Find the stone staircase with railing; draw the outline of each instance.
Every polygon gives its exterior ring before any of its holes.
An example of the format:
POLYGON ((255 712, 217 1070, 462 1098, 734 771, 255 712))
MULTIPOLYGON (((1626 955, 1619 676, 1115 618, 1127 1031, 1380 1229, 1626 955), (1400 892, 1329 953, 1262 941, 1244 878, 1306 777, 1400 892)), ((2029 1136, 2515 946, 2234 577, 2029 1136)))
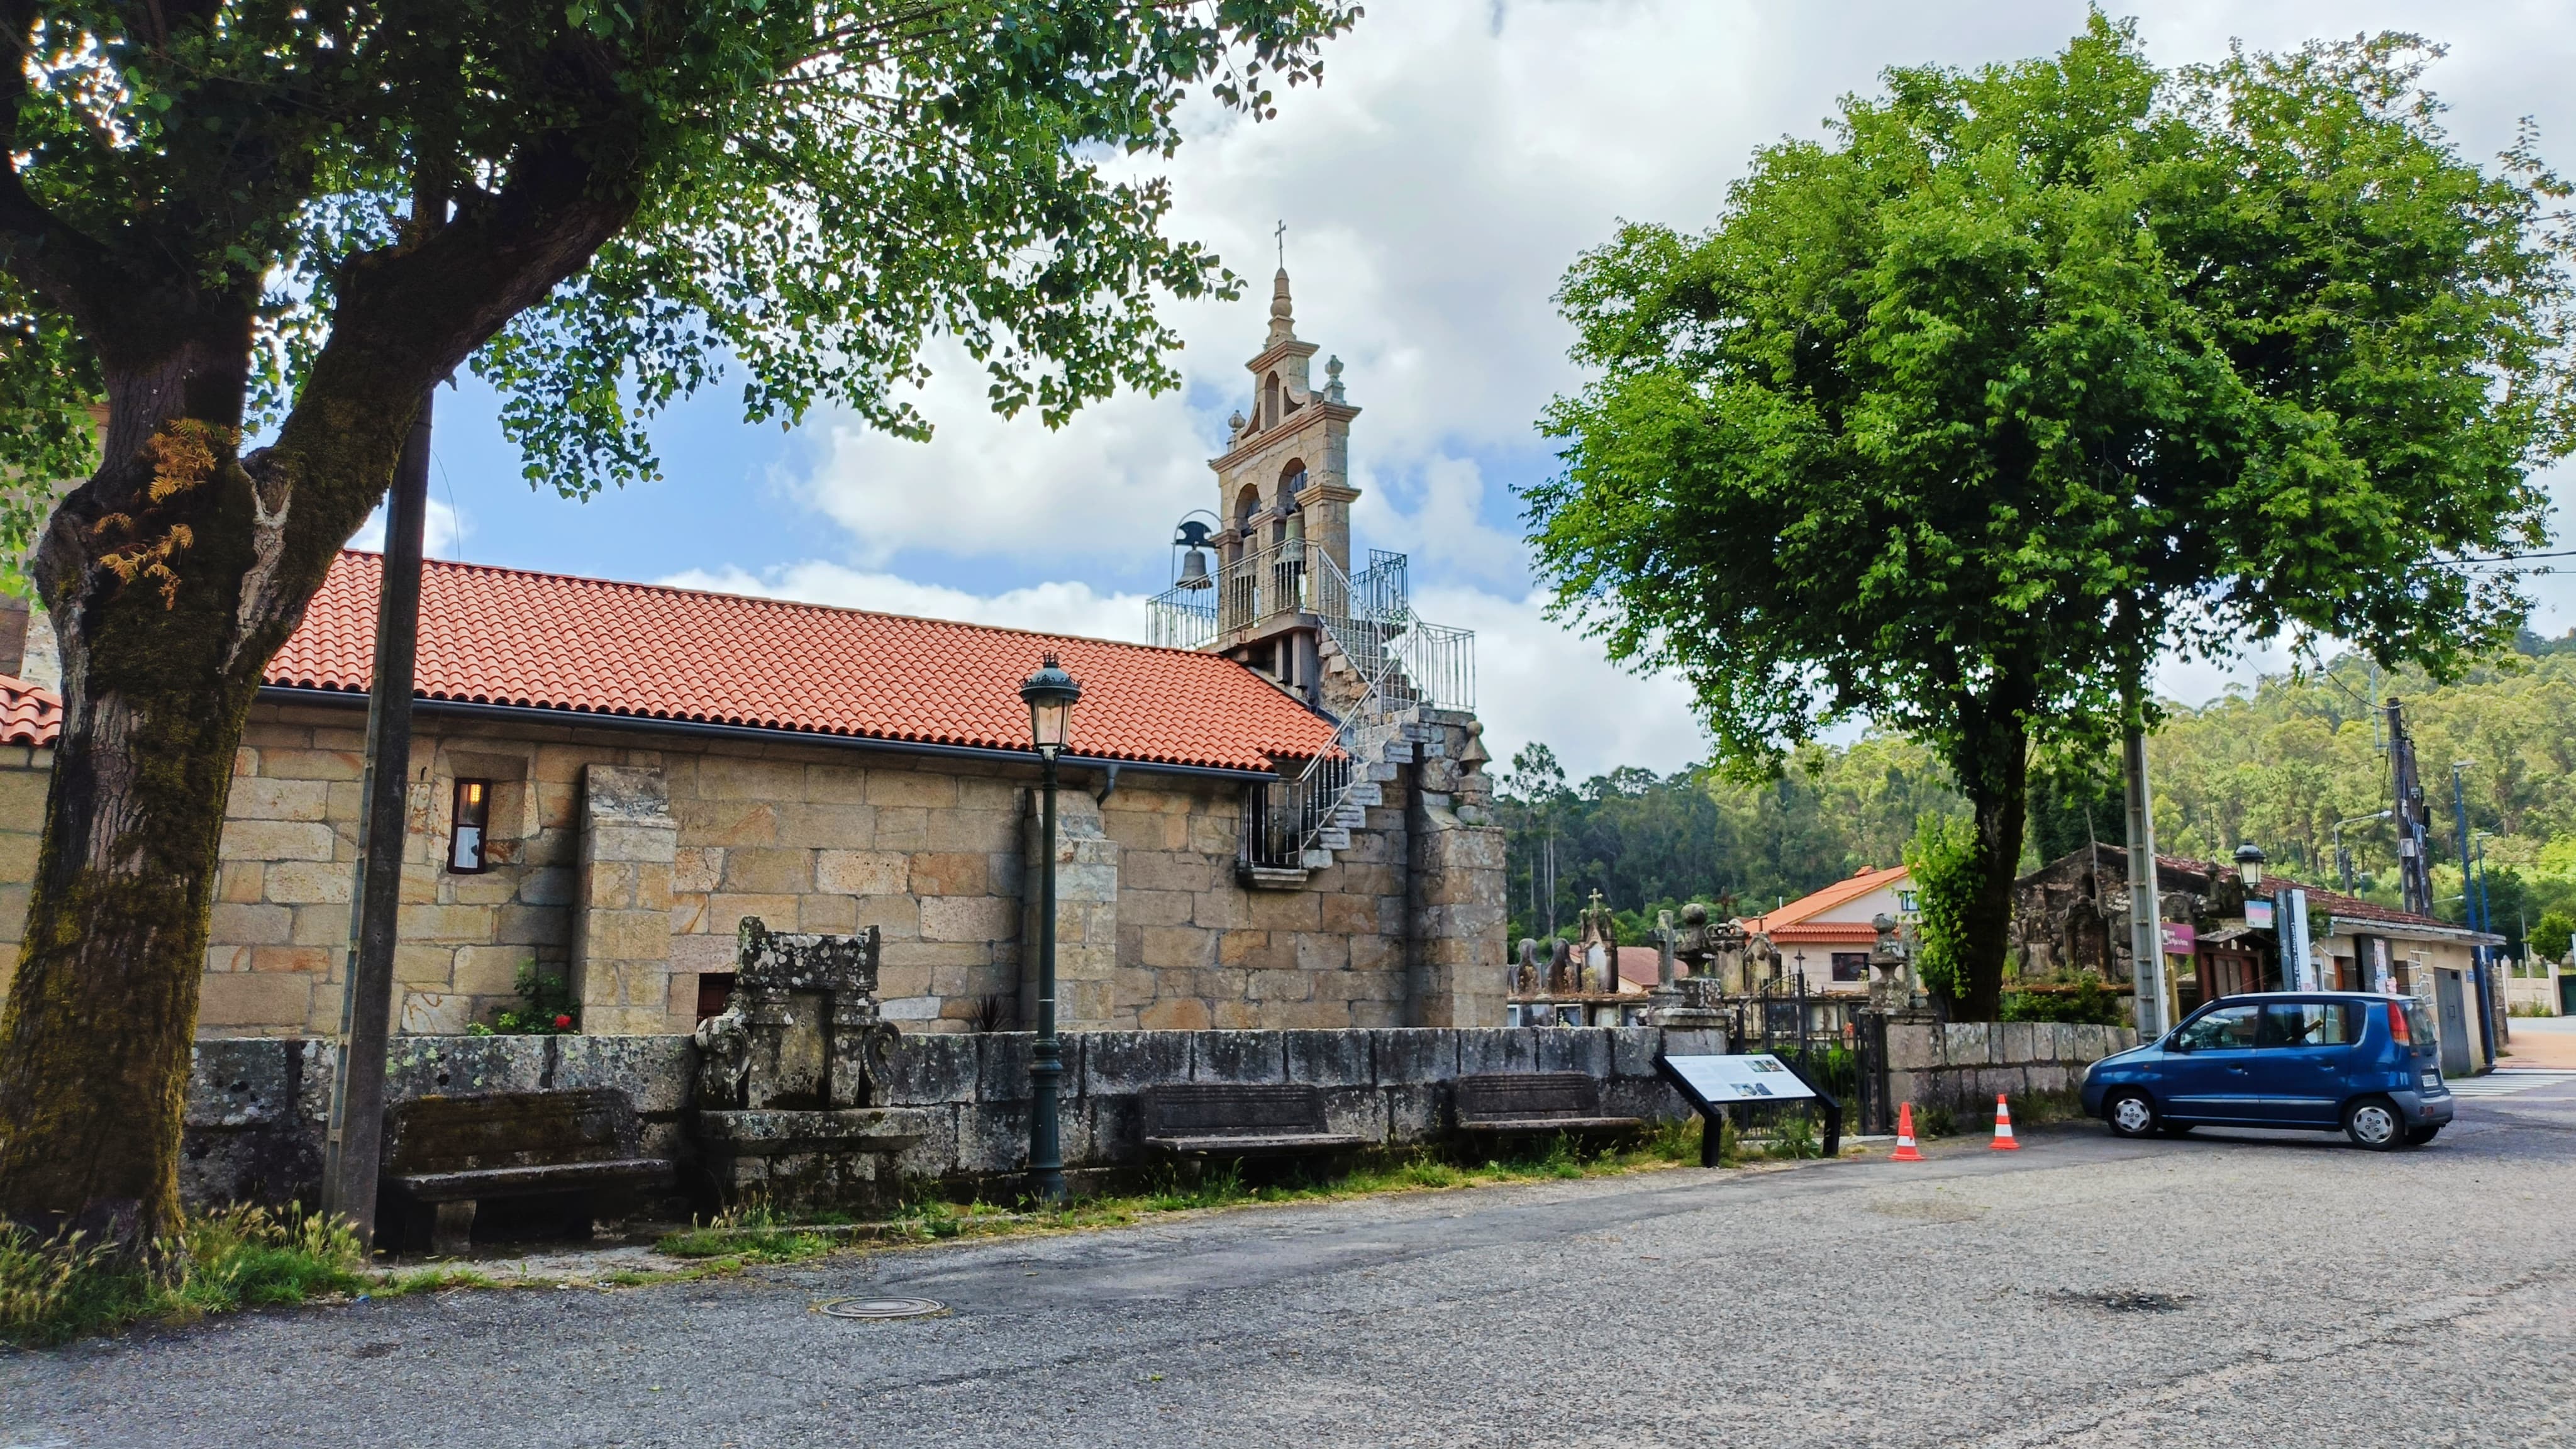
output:
MULTIPOLYGON (((1354 833, 1366 829, 1368 809, 1389 804, 1384 787, 1398 779, 1403 766, 1444 753, 1440 731, 1426 721, 1424 705, 1387 640, 1404 626, 1401 619, 1363 616, 1356 610, 1321 609, 1318 657, 1328 682, 1326 691, 1349 700, 1335 741, 1349 761, 1347 775, 1331 776, 1312 765, 1292 789, 1319 789, 1324 792, 1297 847, 1294 867, 1283 861, 1247 866, 1247 883, 1280 890, 1300 887, 1312 871, 1328 868, 1353 845, 1354 833)), ((1326 559, 1329 598, 1349 599, 1361 593, 1326 559)))

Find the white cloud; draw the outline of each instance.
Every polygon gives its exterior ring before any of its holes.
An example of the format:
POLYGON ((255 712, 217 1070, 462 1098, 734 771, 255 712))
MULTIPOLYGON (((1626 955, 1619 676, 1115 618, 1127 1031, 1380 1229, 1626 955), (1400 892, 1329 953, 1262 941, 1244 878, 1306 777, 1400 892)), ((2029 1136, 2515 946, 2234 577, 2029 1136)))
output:
POLYGON ((1477 462, 1440 455, 1428 461, 1411 478, 1358 469, 1363 495, 1353 507, 1355 548, 1382 547, 1409 554, 1426 577, 1476 581, 1516 591, 1529 584, 1527 549, 1519 537, 1484 522, 1488 485, 1477 462))
POLYGON ((806 561, 755 574, 736 568, 685 571, 656 581, 669 586, 786 599, 850 608, 1139 643, 1146 638, 1146 601, 1140 594, 1101 594, 1081 582, 1050 582, 985 596, 953 588, 920 583, 882 572, 867 572, 824 561, 806 561))
MULTIPOLYGON (((1275 220, 1285 216, 1300 335, 1342 358, 1355 404, 1351 465, 1363 488, 1354 545, 1408 550, 1426 616, 1479 629, 1484 707, 1496 753, 1543 738, 1578 772, 1629 762, 1667 769, 1705 752, 1679 683, 1635 680, 1606 665, 1595 646, 1537 618, 1503 470, 1544 461, 1533 423, 1550 397, 1579 383, 1550 297, 1566 267, 1625 218, 1706 227, 1754 148, 1784 135, 1816 136, 1840 93, 1874 91, 1887 65, 1983 63, 2051 52, 2085 24, 2081 0, 1964 7, 1863 0, 1832 6, 1753 5, 1745 0, 1415 0, 1378 8, 1327 51, 1327 83, 1282 95, 1278 121, 1255 125, 1206 107, 1168 171, 1174 188, 1173 233, 1210 242, 1253 283, 1241 302, 1170 307, 1188 390, 1160 398, 1120 397, 1085 410, 1064 431, 990 416, 979 369, 950 348, 920 403, 939 431, 927 447, 884 438, 826 414, 807 429, 811 460, 797 483, 847 538, 784 541, 782 557, 838 553, 851 567, 814 561, 701 576, 737 588, 1135 638, 1142 604, 1074 582, 982 593, 914 584, 885 572, 896 558, 1008 561, 1008 573, 1159 569, 1170 522, 1215 500, 1205 460, 1250 381, 1239 365, 1261 340, 1275 220)), ((2491 156, 2524 112, 2541 118, 2544 152, 2565 167, 2576 154, 2576 107, 2560 80, 2576 58, 2576 22, 2562 6, 2439 7, 2386 0, 2307 0, 2263 6, 2179 0, 2143 18, 2149 54, 2164 65, 2219 58, 2234 35, 2264 49, 2384 27, 2420 31, 2453 47, 2432 73, 2464 152, 2491 156)), ((2157 688, 2193 700, 2251 676, 2263 661, 2166 663, 2157 688)), ((2542 628, 2576 624, 2576 587, 2543 579, 2542 628)))
MULTIPOLYGON (((471 534, 471 519, 446 502, 433 498, 429 499, 423 525, 424 553, 431 558, 459 558, 461 544, 471 534)), ((384 546, 386 519, 384 506, 380 504, 346 545, 353 549, 381 551, 384 546)))

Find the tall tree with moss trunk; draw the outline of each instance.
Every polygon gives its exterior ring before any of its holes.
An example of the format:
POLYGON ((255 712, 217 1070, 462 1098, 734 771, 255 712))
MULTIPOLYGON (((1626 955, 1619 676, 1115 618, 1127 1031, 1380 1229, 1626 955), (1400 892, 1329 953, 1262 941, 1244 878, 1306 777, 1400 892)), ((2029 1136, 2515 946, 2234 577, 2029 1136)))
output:
POLYGON ((1558 297, 1595 379, 1546 414, 1565 470, 1526 496, 1533 543, 1561 614, 1602 635, 1615 658, 1686 677, 1732 766, 1756 774, 1833 721, 1863 715, 1934 744, 1974 808, 1977 862, 1951 1010, 1975 1018, 1995 1011, 2032 759, 2100 751, 2148 707, 2123 698, 2162 649, 2222 656, 2246 640, 2340 638, 2445 675, 2511 637, 2527 606, 2513 575, 2472 577, 2445 560, 2529 548, 2545 536, 2531 469, 2569 450, 2569 294, 2559 183, 2522 144, 2487 171, 2456 154, 2419 79, 2435 48, 2393 35, 2166 72, 2147 62, 2131 27, 2097 15, 2058 56, 1973 70, 1893 69, 1880 97, 1845 99, 1826 139, 1763 148, 1705 234, 1632 224, 1572 268, 1558 297))
POLYGON ((820 400, 903 434, 928 431, 896 391, 921 377, 924 337, 951 333, 988 368, 998 410, 1037 409, 1050 424, 1118 385, 1170 386, 1157 297, 1231 289, 1234 279, 1200 246, 1162 234, 1169 199, 1153 165, 1178 143, 1177 108, 1194 92, 1258 117, 1277 85, 1319 78, 1318 46, 1358 14, 1341 0, 787 0, 156 0, 149 4, 0 0, 16 62, 0 75, 0 468, 15 479, 87 477, 59 500, 27 490, 0 508, 0 528, 38 531, 32 573, 61 640, 66 708, 23 949, 0 1028, 0 1216, 42 1228, 85 1222, 141 1243, 174 1223, 179 1128, 221 824, 235 751, 258 681, 342 546, 383 493, 424 390, 465 363, 499 386, 531 480, 576 494, 655 472, 643 429, 655 410, 739 367, 747 420, 793 419, 820 400), (83 407, 103 398, 107 419, 93 456, 83 407))

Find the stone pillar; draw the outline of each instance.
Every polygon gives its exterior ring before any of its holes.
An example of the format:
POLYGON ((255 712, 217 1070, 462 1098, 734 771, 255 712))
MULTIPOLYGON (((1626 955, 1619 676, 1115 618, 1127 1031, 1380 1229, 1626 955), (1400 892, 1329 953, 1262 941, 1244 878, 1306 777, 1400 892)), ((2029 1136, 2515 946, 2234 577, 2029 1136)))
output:
POLYGON ((580 821, 579 890, 572 960, 585 1034, 648 1034, 690 1030, 692 1021, 674 1013, 670 999, 671 880, 678 836, 662 769, 591 764, 586 768, 580 821))
MULTIPOLYGON (((1057 1023, 1059 1031, 1096 1030, 1114 1027, 1114 986, 1117 957, 1118 844, 1104 835, 1099 805, 1084 783, 1060 780, 1057 797, 1057 1023)), ((1035 1027, 1039 935, 1037 909, 1044 866, 1041 841, 1042 795, 1032 787, 1025 796, 1020 1019, 1023 1030, 1035 1027)))
POLYGON ((1487 820, 1488 781, 1482 773, 1481 725, 1464 715, 1434 714, 1418 768, 1422 790, 1408 855, 1415 878, 1407 894, 1414 917, 1410 931, 1416 953, 1415 1027, 1498 1027, 1504 1024, 1508 961, 1505 832, 1487 820))

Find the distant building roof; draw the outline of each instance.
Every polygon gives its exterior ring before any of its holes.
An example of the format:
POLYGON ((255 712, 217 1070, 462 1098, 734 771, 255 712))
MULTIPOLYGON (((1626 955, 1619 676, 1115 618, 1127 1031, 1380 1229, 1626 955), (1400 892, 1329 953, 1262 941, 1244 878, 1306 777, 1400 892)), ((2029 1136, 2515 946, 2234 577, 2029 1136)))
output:
MULTIPOLYGON (((2310 919, 2321 923, 2328 918, 2450 932, 2465 930, 2456 924, 2308 884, 2273 872, 2266 877, 2265 893, 2287 887, 2306 891, 2310 919)), ((2232 862, 2207 861, 2161 853, 2157 855, 2159 890, 2209 891, 2216 881, 2237 869, 2232 862)), ((2114 866, 2125 874, 2127 855, 2125 846, 2104 843, 2095 845, 2097 867, 2114 866)), ((2085 855, 2080 848, 2021 878, 2026 880, 2085 855)))
MULTIPOLYGON (((716 723, 793 733, 1025 751, 1031 748, 1019 684, 1051 650, 1083 686, 1071 750, 1084 757, 1255 770, 1331 749, 1333 725, 1242 665, 1216 655, 752 597, 432 560, 424 565, 417 697, 430 700, 510 705, 584 714, 716 723)), ((381 554, 343 552, 265 678, 269 684, 363 695, 371 675, 381 554)))
POLYGON ((1869 868, 1743 923, 1747 931, 1768 936, 1775 944, 1872 942, 1876 935, 1868 922, 1823 922, 1811 918, 1883 889, 1896 888, 1908 875, 1907 867, 1869 868))

